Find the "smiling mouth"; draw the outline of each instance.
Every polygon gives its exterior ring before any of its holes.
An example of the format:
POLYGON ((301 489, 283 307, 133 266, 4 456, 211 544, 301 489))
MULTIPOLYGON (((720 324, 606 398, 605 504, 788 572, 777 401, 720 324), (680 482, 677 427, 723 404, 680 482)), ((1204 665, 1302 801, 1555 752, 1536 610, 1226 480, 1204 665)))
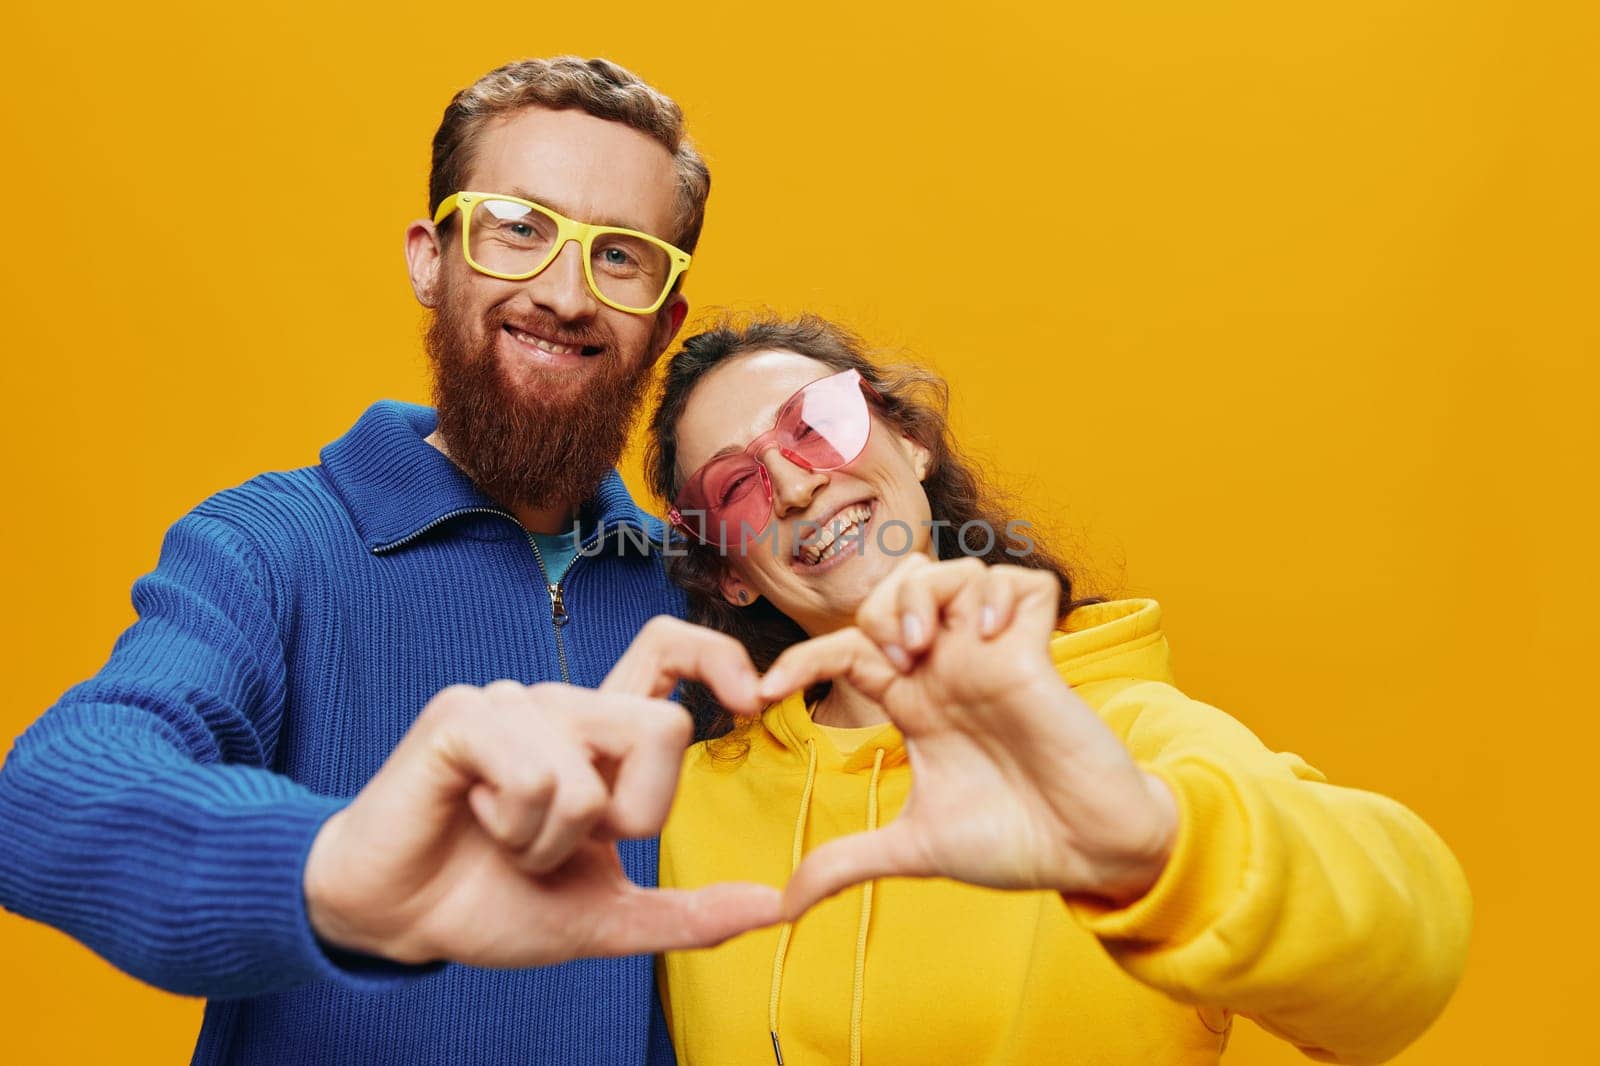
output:
POLYGON ((797 563, 806 568, 819 566, 840 555, 846 548, 853 547, 859 552, 862 545, 862 531, 871 519, 874 511, 874 501, 866 500, 841 507, 821 523, 822 528, 815 534, 815 541, 797 546, 797 563))
POLYGON ((600 354, 603 350, 601 346, 593 345, 577 345, 560 343, 526 331, 508 323, 502 327, 513 339, 526 346, 535 348, 549 355, 590 357, 600 354))

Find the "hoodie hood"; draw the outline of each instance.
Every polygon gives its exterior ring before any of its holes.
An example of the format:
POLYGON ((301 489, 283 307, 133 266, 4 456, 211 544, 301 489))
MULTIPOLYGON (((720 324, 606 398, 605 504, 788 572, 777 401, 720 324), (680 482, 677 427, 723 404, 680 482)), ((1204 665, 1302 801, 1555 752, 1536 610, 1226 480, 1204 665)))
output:
POLYGON ((1127 599, 1086 605, 1073 611, 1051 642, 1050 653, 1058 671, 1072 688, 1107 681, 1154 681, 1172 685, 1173 681, 1169 648, 1161 627, 1160 604, 1150 599, 1127 599))

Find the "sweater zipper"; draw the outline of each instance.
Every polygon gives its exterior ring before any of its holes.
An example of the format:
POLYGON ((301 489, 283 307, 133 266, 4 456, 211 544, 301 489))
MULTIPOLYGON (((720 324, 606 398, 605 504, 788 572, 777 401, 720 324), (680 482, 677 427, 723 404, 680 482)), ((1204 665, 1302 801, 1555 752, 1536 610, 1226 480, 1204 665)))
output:
POLYGON ((467 507, 454 510, 440 516, 413 532, 397 540, 376 546, 371 549, 374 555, 380 555, 407 545, 448 521, 467 514, 488 514, 502 517, 514 522, 518 520, 509 513, 499 509, 480 507, 467 507))
MULTIPOLYGON (((604 528, 603 524, 579 548, 579 555, 573 559, 553 583, 543 563, 542 555, 531 532, 525 532, 551 601, 551 615, 555 633, 561 677, 564 683, 571 683, 562 630, 570 620, 570 615, 565 606, 562 582, 585 549, 599 537, 604 528)), ((466 514, 493 514, 513 522, 518 522, 514 515, 500 509, 480 507, 465 507, 442 515, 399 540, 376 546, 371 551, 380 555, 407 545, 446 522, 466 514)))
POLYGON ((576 560, 571 560, 561 574, 552 582, 536 540, 529 532, 528 541, 534 553, 536 562, 546 583, 551 603, 551 614, 558 654, 560 673, 563 683, 571 683, 562 629, 571 620, 565 606, 562 582, 576 560))

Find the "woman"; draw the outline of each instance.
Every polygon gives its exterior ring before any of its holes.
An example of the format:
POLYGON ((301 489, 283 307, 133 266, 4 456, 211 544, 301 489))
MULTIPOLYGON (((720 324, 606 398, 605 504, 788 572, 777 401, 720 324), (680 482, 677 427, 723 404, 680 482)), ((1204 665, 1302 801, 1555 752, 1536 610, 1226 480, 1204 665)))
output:
POLYGON ((1240 723, 1174 688, 1155 602, 1073 602, 1068 570, 1037 546, 1018 542, 947 435, 941 384, 924 370, 877 368, 844 330, 811 317, 713 330, 689 339, 667 368, 647 469, 690 547, 670 564, 687 593, 691 620, 737 637, 762 672, 761 695, 773 702, 758 720, 730 721, 693 685, 686 697, 713 736, 690 750, 661 846, 661 885, 691 887, 727 879, 785 884, 791 924, 746 935, 712 950, 665 955, 663 993, 679 1060, 691 1063, 1215 1063, 1237 1012, 1322 1059, 1377 1062, 1411 1041, 1442 1008, 1461 973, 1470 918, 1468 892, 1452 854, 1417 816, 1382 796, 1332 786, 1297 756, 1270 752, 1240 723))

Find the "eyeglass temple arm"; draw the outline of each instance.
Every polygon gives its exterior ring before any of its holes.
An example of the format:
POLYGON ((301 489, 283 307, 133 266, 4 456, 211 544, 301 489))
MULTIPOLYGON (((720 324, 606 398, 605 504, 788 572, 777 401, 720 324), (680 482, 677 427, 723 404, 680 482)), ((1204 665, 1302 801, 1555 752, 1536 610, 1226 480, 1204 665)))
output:
POLYGON ((433 217, 433 223, 437 226, 453 211, 459 207, 459 193, 453 193, 441 202, 433 217))

